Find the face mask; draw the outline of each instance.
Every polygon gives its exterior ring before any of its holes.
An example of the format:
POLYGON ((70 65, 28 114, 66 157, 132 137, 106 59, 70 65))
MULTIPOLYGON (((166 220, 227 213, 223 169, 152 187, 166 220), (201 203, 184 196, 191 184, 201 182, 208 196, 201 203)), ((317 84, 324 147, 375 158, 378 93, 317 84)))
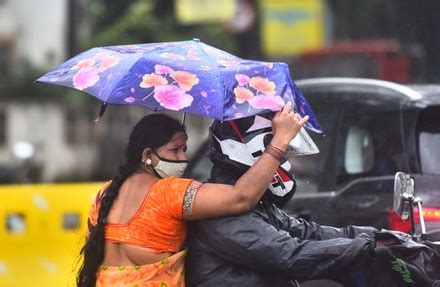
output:
POLYGON ((164 178, 172 176, 178 177, 182 177, 183 174, 188 164, 188 160, 170 160, 162 158, 155 153, 155 154, 159 159, 159 160, 158 164, 154 167, 153 168, 156 172, 161 178, 164 178))

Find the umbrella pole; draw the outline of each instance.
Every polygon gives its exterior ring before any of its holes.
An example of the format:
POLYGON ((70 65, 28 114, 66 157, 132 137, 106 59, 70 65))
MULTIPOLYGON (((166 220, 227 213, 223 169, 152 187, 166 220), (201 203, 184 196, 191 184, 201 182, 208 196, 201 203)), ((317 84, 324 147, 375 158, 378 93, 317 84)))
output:
POLYGON ((182 125, 185 126, 186 118, 186 112, 183 113, 182 121, 182 125))
POLYGON ((94 120, 95 124, 99 122, 99 121, 102 117, 106 109, 107 105, 104 101, 101 105, 100 110, 98 116, 95 120, 95 122, 94 120))

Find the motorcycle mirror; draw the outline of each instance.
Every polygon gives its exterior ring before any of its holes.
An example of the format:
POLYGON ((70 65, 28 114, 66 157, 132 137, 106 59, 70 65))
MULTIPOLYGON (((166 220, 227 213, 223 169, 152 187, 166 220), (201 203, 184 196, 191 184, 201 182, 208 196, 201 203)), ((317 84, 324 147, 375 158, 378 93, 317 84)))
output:
POLYGON ((394 191, 393 206, 395 214, 401 217, 402 220, 406 220, 409 218, 412 206, 412 203, 414 199, 414 181, 409 175, 402 172, 398 172, 395 174, 394 185, 394 191))

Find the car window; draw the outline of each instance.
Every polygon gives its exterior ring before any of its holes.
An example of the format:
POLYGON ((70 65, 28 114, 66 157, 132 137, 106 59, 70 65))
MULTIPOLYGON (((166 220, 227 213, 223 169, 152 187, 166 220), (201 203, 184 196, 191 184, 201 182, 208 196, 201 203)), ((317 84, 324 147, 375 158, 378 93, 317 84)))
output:
POLYGON ((336 186, 339 187, 347 184, 354 179, 365 177, 392 175, 402 167, 407 156, 404 152, 400 122, 400 111, 387 111, 377 110, 372 107, 368 110, 359 113, 347 106, 345 113, 340 130, 339 129, 340 144, 344 146, 344 154, 339 154, 336 163, 336 168, 337 172, 336 181, 336 186))
POLYGON ((318 154, 297 156, 288 158, 292 165, 291 171, 297 183, 297 193, 307 193, 316 192, 325 188, 328 176, 329 175, 326 171, 331 156, 334 151, 336 138, 338 127, 340 114, 329 106, 322 108, 319 106, 314 106, 314 112, 324 131, 324 133, 320 134, 312 132, 308 133, 317 146, 320 152, 318 154))
POLYGON ((417 125, 418 142, 420 161, 421 169, 423 174, 440 174, 440 128, 439 124, 440 120, 440 107, 433 107, 425 110, 421 112, 417 125))
POLYGON ((354 126, 350 128, 346 138, 345 151, 345 165, 344 163, 345 171, 349 174, 356 174, 365 172, 369 171, 372 167, 374 163, 374 148, 371 133, 367 130, 354 126))
POLYGON ((322 89, 311 91, 303 90, 314 111, 315 115, 323 128, 324 134, 309 133, 320 150, 320 154, 307 156, 299 156, 292 159, 293 171, 298 184, 298 193, 323 192, 336 190, 356 179, 365 177, 391 175, 401 168, 406 165, 408 155, 404 152, 402 136, 401 114, 400 107, 392 101, 394 94, 381 94, 377 91, 349 89, 348 88, 335 91, 322 89))

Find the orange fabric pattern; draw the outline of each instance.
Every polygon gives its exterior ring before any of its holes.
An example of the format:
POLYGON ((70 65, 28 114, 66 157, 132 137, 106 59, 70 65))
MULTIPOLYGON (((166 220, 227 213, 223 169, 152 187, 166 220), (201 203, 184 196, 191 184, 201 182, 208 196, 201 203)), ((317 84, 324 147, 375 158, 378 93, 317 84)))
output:
POLYGON ((184 258, 187 251, 181 251, 157 263, 140 266, 122 267, 111 267, 101 266, 97 274, 97 281, 96 286, 99 287, 115 286, 122 287, 131 287, 135 286, 140 287, 181 287, 185 286, 184 273, 184 258))
MULTIPOLYGON (((105 237, 107 241, 111 242, 131 244, 152 249, 158 253, 167 252, 176 253, 181 247, 186 236, 186 226, 183 220, 183 201, 187 190, 193 191, 195 185, 198 188, 201 184, 194 184, 192 179, 185 179, 173 177, 164 178, 159 180, 153 184, 139 209, 127 223, 121 224, 115 224, 107 223, 105 229, 105 237)), ((105 191, 99 191, 97 198, 90 209, 90 222, 95 225, 98 217, 99 203, 105 191)), ((104 189, 109 188, 107 183, 104 189)))

